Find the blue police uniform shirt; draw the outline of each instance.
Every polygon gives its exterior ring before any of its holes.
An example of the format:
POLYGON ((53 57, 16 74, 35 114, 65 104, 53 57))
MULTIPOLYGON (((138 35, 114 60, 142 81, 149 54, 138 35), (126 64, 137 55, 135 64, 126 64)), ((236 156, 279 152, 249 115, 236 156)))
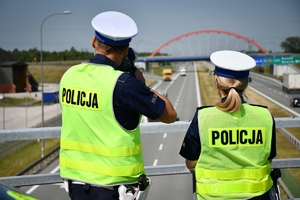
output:
MULTIPOLYGON (((199 158, 201 151, 201 144, 199 132, 198 119, 198 110, 197 110, 193 118, 185 136, 180 150, 179 154, 186 159, 194 161, 199 159, 199 158)), ((276 131, 274 118, 272 117, 273 120, 272 141, 271 151, 268 159, 273 159, 276 155, 276 131)), ((226 99, 226 97, 221 100, 223 103, 226 99)), ((246 103, 243 99, 241 96, 242 100, 242 103, 246 103)))
MULTIPOLYGON (((120 125, 128 130, 132 130, 136 128, 139 122, 139 115, 141 114, 152 119, 156 119, 160 117, 164 111, 165 107, 165 102, 160 98, 158 96, 155 102, 152 101, 155 94, 143 83, 134 76, 133 74, 125 72, 126 73, 121 74, 117 81, 113 94, 113 105, 114 111, 116 118, 120 125)), ((90 63, 108 65, 117 70, 117 64, 105 56, 100 54, 96 54, 93 58, 90 59, 90 63)))

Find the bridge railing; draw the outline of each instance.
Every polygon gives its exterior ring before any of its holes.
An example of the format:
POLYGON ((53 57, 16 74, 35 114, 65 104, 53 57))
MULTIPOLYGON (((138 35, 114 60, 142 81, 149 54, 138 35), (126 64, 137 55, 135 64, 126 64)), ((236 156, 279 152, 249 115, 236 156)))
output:
MULTIPOLYGON (((60 138, 61 127, 47 127, 43 128, 35 128, 13 129, 0 130, 0 142, 11 141, 28 140, 39 139, 60 138)), ((41 185, 48 184, 61 183, 62 179, 60 178, 59 173, 55 173, 51 174, 46 174, 24 175, 20 176, 0 177, 0 181, 12 186, 22 186, 41 185)), ((182 132, 186 132, 189 126, 190 122, 179 121, 172 124, 164 124, 159 122, 147 123, 141 123, 141 133, 144 134, 182 132)), ((145 166, 145 170, 148 176, 162 176, 184 174, 189 174, 192 172, 188 170, 184 164, 177 164, 175 165, 145 166)), ((278 168, 282 169, 289 168, 300 168, 300 158, 289 158, 287 159, 274 159, 271 166, 273 168, 278 168)), ((300 118, 275 118, 276 128, 281 129, 285 127, 300 127, 300 118)), ((288 195, 290 199, 293 199, 292 195, 288 195)), ((294 140, 298 140, 295 137, 294 140)))

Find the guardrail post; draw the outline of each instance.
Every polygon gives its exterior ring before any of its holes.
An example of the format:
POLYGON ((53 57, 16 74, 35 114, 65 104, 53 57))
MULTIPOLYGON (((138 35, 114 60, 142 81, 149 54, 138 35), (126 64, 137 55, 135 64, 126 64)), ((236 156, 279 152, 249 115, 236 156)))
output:
POLYGON ((192 175, 193 189, 193 200, 197 200, 196 189, 196 180, 194 171, 191 171, 192 175))

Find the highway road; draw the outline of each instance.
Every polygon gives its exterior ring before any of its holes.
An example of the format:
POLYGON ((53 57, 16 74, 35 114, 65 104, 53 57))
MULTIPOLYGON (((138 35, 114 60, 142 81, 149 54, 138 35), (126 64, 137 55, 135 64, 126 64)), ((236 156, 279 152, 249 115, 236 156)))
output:
POLYGON ((290 107, 290 100, 294 97, 300 97, 300 93, 287 93, 282 91, 282 83, 278 80, 266 77, 259 74, 253 73, 250 74, 252 80, 253 81, 249 83, 249 87, 256 92, 264 96, 276 104, 282 107, 288 111, 291 112, 292 116, 296 117, 300 117, 300 108, 298 107, 292 108, 294 107, 290 107))
MULTIPOLYGON (((197 106, 198 106, 199 99, 197 84, 197 80, 194 63, 186 63, 178 69, 185 67, 187 70, 187 76, 181 76, 177 73, 173 73, 173 80, 170 82, 162 82, 157 89, 167 90, 168 96, 176 110, 180 121, 190 121, 193 117, 197 106)), ((142 135, 143 149, 145 161, 145 166, 157 166, 161 165, 184 164, 185 160, 179 155, 179 152, 185 133, 165 133, 163 134, 148 134, 142 135)), ((173 176, 157 177, 150 177, 153 181, 147 200, 153 200, 162 199, 166 200, 181 199, 193 199, 192 194, 192 175, 171 175, 173 176)))
MULTIPOLYGON (((197 107, 201 104, 197 81, 195 65, 191 62, 182 64, 179 68, 185 67, 187 70, 187 76, 181 76, 177 73, 173 73, 173 80, 166 82, 159 78, 156 85, 153 85, 153 89, 158 90, 166 90, 169 98, 176 109, 180 121, 190 121, 193 117, 197 107)), ((184 160, 179 154, 180 147, 185 133, 164 133, 162 134, 142 134, 143 151, 145 166, 153 166, 179 164, 184 164, 184 160)), ((183 175, 161 176, 150 177, 152 182, 150 191, 147 200, 154 200, 161 199, 165 200, 182 199, 193 199, 192 194, 192 175, 183 175)), ((272 79, 272 80, 265 77, 263 78, 259 75, 251 73, 252 80, 249 84, 250 88, 271 99, 276 103, 281 104, 295 116, 299 116, 300 108, 290 108, 289 101, 292 97, 299 96, 299 94, 288 94, 283 92, 281 83, 272 79)), ((36 197, 43 200, 54 200, 52 199, 68 200, 69 198, 62 185, 63 184, 56 184, 52 185, 48 185, 28 187, 23 187, 22 190, 27 192, 36 197)), ((41 173, 54 173, 59 172, 58 161, 55 161, 41 173)))

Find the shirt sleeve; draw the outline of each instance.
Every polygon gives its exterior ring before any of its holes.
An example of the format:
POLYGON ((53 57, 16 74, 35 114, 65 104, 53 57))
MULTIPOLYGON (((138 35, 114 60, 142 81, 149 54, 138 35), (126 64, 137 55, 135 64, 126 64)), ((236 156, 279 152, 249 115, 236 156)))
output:
POLYGON ((199 133, 198 120, 198 112, 197 110, 187 131, 182 144, 179 154, 186 159, 191 160, 198 160, 199 156, 200 156, 201 148, 200 137, 199 133))
POLYGON ((150 91, 150 89, 143 83, 134 76, 128 73, 123 73, 119 78, 117 83, 118 95, 116 95, 122 103, 124 107, 132 112, 138 113, 143 115, 152 119, 156 119, 160 117, 164 111, 166 105, 164 101, 154 93, 150 91))

